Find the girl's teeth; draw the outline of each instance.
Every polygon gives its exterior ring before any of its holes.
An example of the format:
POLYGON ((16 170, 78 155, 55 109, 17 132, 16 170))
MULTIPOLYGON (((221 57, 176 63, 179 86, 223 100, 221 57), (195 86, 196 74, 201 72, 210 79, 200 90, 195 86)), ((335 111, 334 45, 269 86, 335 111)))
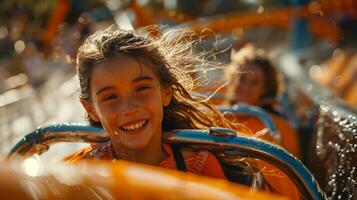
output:
POLYGON ((123 126, 123 128, 125 131, 129 131, 141 128, 145 123, 147 121, 145 120, 138 122, 137 123, 126 126, 123 126))

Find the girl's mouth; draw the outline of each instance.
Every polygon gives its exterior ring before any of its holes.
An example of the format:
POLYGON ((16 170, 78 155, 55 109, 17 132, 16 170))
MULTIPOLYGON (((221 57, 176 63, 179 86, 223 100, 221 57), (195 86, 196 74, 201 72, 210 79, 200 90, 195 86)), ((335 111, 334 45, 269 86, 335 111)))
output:
POLYGON ((136 121, 131 123, 131 122, 124 125, 120 127, 120 130, 127 132, 130 132, 139 130, 143 128, 147 125, 149 120, 138 120, 140 121, 136 121))

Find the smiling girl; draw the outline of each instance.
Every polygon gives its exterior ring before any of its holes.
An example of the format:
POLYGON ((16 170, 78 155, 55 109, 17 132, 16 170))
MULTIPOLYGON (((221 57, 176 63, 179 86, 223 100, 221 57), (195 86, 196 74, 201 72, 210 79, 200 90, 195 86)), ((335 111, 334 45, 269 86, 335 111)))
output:
POLYGON ((193 43, 185 39, 188 35, 187 31, 170 30, 155 38, 134 32, 111 27, 105 30, 97 32, 90 36, 79 49, 77 56, 77 68, 80 84, 80 100, 87 113, 90 124, 94 126, 103 127, 105 132, 112 140, 107 144, 92 146, 79 152, 68 160, 73 161, 86 158, 112 160, 120 159, 169 168, 187 171, 198 174, 219 178, 226 178, 217 159, 207 151, 194 151, 179 149, 162 142, 162 137, 165 132, 177 129, 207 129, 213 126, 217 126, 229 128, 234 128, 214 107, 200 99, 193 98, 188 91, 193 87, 193 82, 186 70, 191 70, 198 66, 203 66, 206 62, 192 52, 193 43))

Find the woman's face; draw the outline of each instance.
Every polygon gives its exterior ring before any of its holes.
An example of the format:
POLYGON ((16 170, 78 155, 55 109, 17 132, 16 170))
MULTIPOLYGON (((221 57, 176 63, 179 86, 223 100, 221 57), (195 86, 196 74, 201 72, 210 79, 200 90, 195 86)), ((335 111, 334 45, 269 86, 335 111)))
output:
POLYGON ((162 88, 156 75, 150 67, 138 63, 137 60, 127 56, 120 57, 95 66, 92 72, 91 83, 91 103, 82 102, 88 113, 91 118, 96 121, 100 121, 107 134, 112 138, 113 145, 118 145, 133 150, 138 150, 147 148, 151 145, 156 144, 161 145, 161 129, 163 117, 163 107, 168 105, 171 99, 171 88, 162 88))
POLYGON ((253 105, 257 105, 264 92, 265 85, 264 74, 262 69, 261 69, 257 66, 253 64, 247 64, 240 68, 238 75, 237 73, 233 79, 234 92, 233 99, 234 103, 245 103, 253 105))

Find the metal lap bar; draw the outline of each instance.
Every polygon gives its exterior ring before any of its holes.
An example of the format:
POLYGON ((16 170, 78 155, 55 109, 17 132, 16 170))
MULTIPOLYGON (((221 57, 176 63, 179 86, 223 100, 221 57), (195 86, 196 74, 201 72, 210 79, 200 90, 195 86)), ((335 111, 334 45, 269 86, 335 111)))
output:
POLYGON ((281 140, 281 137, 279 131, 276 127, 274 123, 268 113, 262 109, 256 106, 253 106, 245 104, 237 104, 230 107, 219 107, 218 109, 223 113, 232 113, 238 115, 246 115, 255 117, 259 119, 269 131, 273 134, 273 138, 279 141, 281 140))
POLYGON ((296 158, 285 150, 273 144, 249 137, 237 135, 236 137, 223 137, 211 135, 208 130, 178 130, 164 134, 164 142, 169 143, 182 143, 193 148, 199 148, 204 150, 219 151, 230 151, 233 149, 237 150, 243 155, 263 160, 277 167, 288 175, 293 181, 305 199, 318 200, 326 199, 324 193, 309 170, 296 158))
POLYGON ((40 154, 46 152, 51 144, 62 142, 74 142, 97 143, 101 143, 109 141, 109 138, 103 134, 103 129, 100 128, 77 124, 58 124, 54 125, 37 128, 34 132, 29 133, 18 142, 10 151, 7 157, 9 160, 17 155, 19 155, 26 157, 36 153, 40 154))

